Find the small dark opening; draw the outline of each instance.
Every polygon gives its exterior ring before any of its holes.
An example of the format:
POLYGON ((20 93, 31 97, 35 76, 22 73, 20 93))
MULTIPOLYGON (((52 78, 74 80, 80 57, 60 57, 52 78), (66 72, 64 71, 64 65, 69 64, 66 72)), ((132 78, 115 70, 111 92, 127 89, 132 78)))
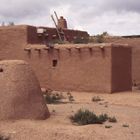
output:
POLYGON ((3 72, 3 70, 4 69, 0 68, 0 72, 3 72))
POLYGON ((55 67, 56 67, 58 62, 55 58, 52 62, 52 66, 55 67))

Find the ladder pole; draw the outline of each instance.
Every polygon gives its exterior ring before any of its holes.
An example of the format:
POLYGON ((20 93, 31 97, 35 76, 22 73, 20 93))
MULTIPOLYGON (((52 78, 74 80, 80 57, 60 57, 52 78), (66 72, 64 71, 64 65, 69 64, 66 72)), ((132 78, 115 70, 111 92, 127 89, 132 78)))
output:
POLYGON ((60 39, 61 42, 62 40, 62 39, 58 29, 58 27, 52 14, 51 17, 55 25, 59 39, 60 39))
POLYGON ((57 13, 54 11, 54 13, 58 22, 59 19, 57 13))
MULTIPOLYGON (((64 39, 66 42, 66 37, 64 32, 62 28, 60 29, 63 34, 64 39)), ((57 14, 55 10, 54 13, 56 17, 57 21, 59 21, 58 15, 57 14)))

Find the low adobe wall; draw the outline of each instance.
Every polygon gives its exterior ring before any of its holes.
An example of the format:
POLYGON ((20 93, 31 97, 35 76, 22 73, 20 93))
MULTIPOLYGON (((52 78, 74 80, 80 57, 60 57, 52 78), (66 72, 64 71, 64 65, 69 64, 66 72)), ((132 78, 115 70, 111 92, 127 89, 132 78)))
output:
MULTIPOLYGON (((37 33, 37 27, 31 26, 27 26, 27 42, 30 44, 42 44, 50 42, 54 42, 59 40, 58 34, 56 28, 44 27, 40 27, 46 30, 46 32, 47 36, 43 35, 44 36, 39 36, 37 33)), ((63 29, 63 31, 67 40, 67 41, 72 42, 77 40, 77 42, 79 38, 81 40, 79 41, 87 42, 89 37, 89 34, 85 31, 73 30, 67 29, 63 29)))
POLYGON ((128 38, 119 38, 121 37, 118 38, 106 39, 106 42, 114 43, 118 43, 129 44, 131 47, 132 45, 132 81, 138 85, 139 87, 140 85, 140 73, 139 75, 140 71, 140 37, 128 38))
POLYGON ((111 48, 107 45, 105 49, 100 48, 100 46, 84 45, 81 47, 83 45, 74 45, 70 44, 72 45, 63 45, 57 46, 53 49, 49 50, 44 50, 44 48, 40 48, 40 51, 34 49, 39 48, 39 47, 35 46, 35 48, 31 44, 31 48, 30 55, 28 51, 24 52, 26 60, 27 61, 31 64, 35 71, 38 77, 41 84, 41 86, 49 88, 56 90, 67 90, 86 91, 111 92, 111 48))
POLYGON ((34 47, 31 48, 30 57, 27 51, 25 51, 26 58, 28 57, 28 60, 36 72, 42 86, 56 90, 68 90, 83 91, 87 91, 104 92, 109 93, 121 91, 131 90, 132 83, 131 76, 131 48, 127 47, 119 46, 113 46, 108 44, 103 46, 103 48, 98 45, 74 45, 61 45, 57 46, 53 49, 49 50, 42 48, 35 51, 34 47))

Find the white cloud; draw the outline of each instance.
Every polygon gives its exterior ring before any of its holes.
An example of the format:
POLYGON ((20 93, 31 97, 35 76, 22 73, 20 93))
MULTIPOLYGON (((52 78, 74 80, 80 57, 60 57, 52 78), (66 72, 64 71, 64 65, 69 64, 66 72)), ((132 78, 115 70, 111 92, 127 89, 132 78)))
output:
POLYGON ((140 1, 136 0, 93 0, 87 0, 85 1, 77 0, 26 0, 1 0, 0 11, 0 22, 4 21, 8 22, 9 21, 13 21, 18 24, 42 25, 47 26, 54 26, 52 21, 50 17, 54 10, 57 11, 58 15, 62 15, 67 19, 68 23, 68 27, 75 29, 81 29, 86 30, 91 34, 96 34, 101 33, 104 31, 106 31, 112 34, 120 35, 133 34, 140 34, 140 1))

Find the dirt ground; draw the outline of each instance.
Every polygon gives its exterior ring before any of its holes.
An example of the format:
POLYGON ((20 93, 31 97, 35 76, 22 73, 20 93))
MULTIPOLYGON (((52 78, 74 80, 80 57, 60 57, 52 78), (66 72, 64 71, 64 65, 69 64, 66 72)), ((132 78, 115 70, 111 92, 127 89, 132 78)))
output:
MULTIPOLYGON (((71 92, 75 100, 73 103, 69 102, 59 103, 61 104, 52 104, 48 105, 51 115, 50 119, 38 121, 34 120, 28 120, 6 121, 0 121, 0 133, 6 136, 10 136, 10 140, 140 140, 140 93, 125 92, 112 94, 103 94, 91 93, 79 92, 81 93, 75 92, 71 92), (117 119, 117 123, 106 122, 103 124, 96 124, 80 126, 72 124, 69 118, 69 116, 74 114, 79 108, 88 109, 93 111, 97 114, 106 113, 110 116, 115 116, 117 119), (97 96, 97 95, 104 100, 97 102, 91 102, 92 97, 97 96), (112 126, 111 128, 105 128, 106 124, 112 126), (124 123, 128 125, 128 127, 123 127, 124 123)), ((65 94, 67 93, 62 93, 65 94)))

